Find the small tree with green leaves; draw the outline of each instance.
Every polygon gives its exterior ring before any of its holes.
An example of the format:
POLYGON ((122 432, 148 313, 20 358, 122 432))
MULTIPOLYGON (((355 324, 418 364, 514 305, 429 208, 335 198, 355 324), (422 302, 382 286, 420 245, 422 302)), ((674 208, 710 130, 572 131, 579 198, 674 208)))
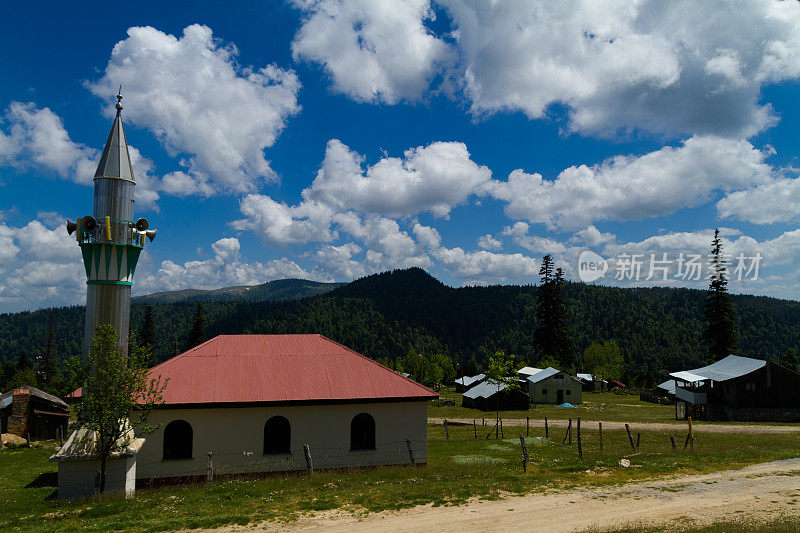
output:
POLYGON ((619 346, 616 340, 610 340, 602 343, 594 342, 584 351, 583 358, 583 365, 584 369, 591 373, 594 379, 599 377, 602 389, 604 380, 608 378, 617 377, 622 373, 624 366, 624 359, 619 346))
POLYGON ((105 324, 98 327, 92 339, 92 346, 88 358, 79 417, 88 431, 96 434, 96 452, 100 461, 100 493, 105 491, 107 462, 112 453, 125 448, 135 434, 148 434, 157 428, 149 424, 149 414, 155 406, 163 403, 163 392, 166 386, 159 378, 150 378, 147 369, 128 362, 119 344, 118 333, 112 325, 105 324))
POLYGON ((496 422, 499 427, 500 393, 501 390, 511 392, 519 387, 519 381, 514 370, 514 356, 503 351, 497 351, 494 355, 489 357, 488 365, 484 372, 485 376, 496 386, 496 422))

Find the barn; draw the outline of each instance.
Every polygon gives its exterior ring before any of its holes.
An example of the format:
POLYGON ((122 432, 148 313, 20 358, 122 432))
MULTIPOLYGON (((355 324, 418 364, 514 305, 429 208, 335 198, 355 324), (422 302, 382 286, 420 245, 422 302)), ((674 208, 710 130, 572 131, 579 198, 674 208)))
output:
POLYGON ((136 454, 135 475, 137 484, 205 476, 211 460, 215 475, 301 470, 306 468, 305 447, 309 452, 315 469, 403 464, 410 464, 409 445, 417 464, 427 463, 427 402, 438 397, 435 392, 323 336, 310 335, 224 335, 216 337, 151 369, 149 375, 168 381, 164 394, 165 403, 151 413, 149 420, 159 428, 145 438, 136 454))
POLYGON ((552 367, 549 367, 527 378, 528 393, 532 403, 545 404, 557 404, 567 403, 576 404, 582 402, 582 383, 577 379, 552 367))
POLYGON ((486 377, 484 374, 478 374, 474 376, 466 376, 459 378, 455 381, 455 388, 456 392, 464 392, 474 386, 484 381, 486 377))
POLYGON ((41 440, 65 438, 69 416, 69 410, 67 404, 60 398, 30 386, 22 386, 0 396, 0 433, 9 433, 33 440, 41 440))
POLYGON ((512 388, 505 384, 488 379, 471 388, 464 393, 462 397, 462 406, 487 411, 492 411, 496 409, 503 410, 525 410, 529 408, 529 399, 527 394, 519 388, 512 388))
POLYGON ((679 419, 688 416, 702 417, 711 420, 775 421, 796 422, 800 420, 800 374, 771 361, 731 355, 706 367, 670 373, 675 381, 676 415, 679 419))

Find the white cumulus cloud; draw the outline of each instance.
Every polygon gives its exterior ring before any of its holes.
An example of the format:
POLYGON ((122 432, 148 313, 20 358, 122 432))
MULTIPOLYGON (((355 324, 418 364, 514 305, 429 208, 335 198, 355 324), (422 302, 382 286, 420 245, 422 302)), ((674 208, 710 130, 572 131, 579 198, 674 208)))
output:
POLYGON ((297 33, 292 44, 293 57, 297 60, 305 60, 322 64, 333 80, 334 89, 359 101, 383 102, 394 104, 401 100, 418 100, 437 72, 452 61, 454 55, 448 44, 430 34, 424 23, 436 17, 428 0, 395 0, 388 2, 369 0, 344 1, 336 0, 295 0, 294 4, 304 12, 303 24, 297 33))
MULTIPOLYGON (((210 28, 196 24, 184 28, 182 36, 176 37, 151 27, 133 27, 128 29, 128 37, 115 45, 102 78, 87 85, 93 93, 105 99, 114 94, 122 83, 127 120, 154 133, 172 156, 185 155, 185 171, 198 185, 187 189, 193 193, 208 194, 212 188, 216 191, 248 192, 255 190, 259 180, 276 178, 264 154, 264 149, 272 146, 289 118, 299 111, 297 96, 300 84, 294 72, 271 65, 260 67, 240 67, 236 61, 237 47, 214 38, 210 28)), ((166 185, 170 191, 183 194, 187 190, 186 179, 173 175, 166 185)), ((106 113, 113 113, 113 108, 106 106, 106 113)))
POLYGON ((303 192, 304 197, 324 203, 338 210, 354 209, 362 212, 398 216, 415 214, 428 211, 438 217, 446 217, 452 208, 465 200, 476 188, 485 183, 491 178, 491 171, 485 166, 479 165, 471 160, 466 145, 459 142, 434 142, 427 146, 405 150, 403 158, 385 157, 363 171, 362 166, 364 158, 336 139, 332 139, 328 143, 323 163, 311 187, 303 192))
POLYGON ((601 220, 629 221, 665 215, 687 206, 698 206, 710 200, 713 190, 729 191, 772 181, 773 168, 764 161, 766 154, 747 142, 714 137, 692 137, 677 147, 667 147, 639 156, 617 156, 594 166, 574 166, 563 170, 555 180, 545 180, 539 173, 529 174, 520 169, 513 171, 506 182, 493 181, 483 186, 482 190, 493 197, 506 202, 505 212, 511 218, 546 224, 551 228, 573 230, 601 220))

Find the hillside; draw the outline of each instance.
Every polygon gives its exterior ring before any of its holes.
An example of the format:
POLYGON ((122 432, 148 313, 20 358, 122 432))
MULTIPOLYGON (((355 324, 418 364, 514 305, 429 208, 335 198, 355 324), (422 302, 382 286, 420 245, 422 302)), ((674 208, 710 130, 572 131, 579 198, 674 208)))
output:
MULTIPOLYGON (((376 359, 392 361, 414 351, 428 355, 445 352, 468 373, 483 366, 489 355, 500 349, 516 354, 518 361, 536 364, 538 357, 533 348, 537 288, 533 286, 448 287, 418 268, 371 275, 322 294, 289 301, 247 301, 230 293, 223 299, 205 301, 208 337, 223 333, 321 333, 376 359)), ((565 285, 565 298, 573 347, 578 355, 594 340, 617 339, 626 358, 626 378, 648 384, 661 378, 666 371, 704 364, 704 353, 699 341, 704 291, 671 288, 627 289, 569 283, 565 285)), ((762 358, 779 358, 781 354, 800 345, 800 303, 772 298, 737 295, 733 297, 739 313, 740 355, 762 358)), ((23 348, 34 354, 45 338, 48 310, 0 315, 0 360, 16 359, 23 348)), ((197 294, 192 294, 178 301, 153 305, 158 338, 157 357, 162 360, 184 349, 197 294)), ((83 329, 83 307, 54 309, 54 320, 61 356, 79 354, 83 329)), ((132 305, 132 329, 138 332, 144 309, 141 299, 132 305)))
POLYGON ((131 301, 135 304, 159 304, 183 302, 231 301, 232 300, 254 302, 292 300, 326 293, 344 284, 341 283, 326 283, 297 279, 283 279, 264 283, 259 285, 226 287, 212 290, 186 289, 182 290, 161 292, 135 297, 131 301))

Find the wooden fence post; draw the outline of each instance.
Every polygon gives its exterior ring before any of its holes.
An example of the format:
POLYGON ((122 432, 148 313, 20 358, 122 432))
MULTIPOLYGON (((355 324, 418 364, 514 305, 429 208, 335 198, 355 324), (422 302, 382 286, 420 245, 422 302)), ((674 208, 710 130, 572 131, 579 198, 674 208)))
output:
POLYGON ((635 447, 631 431, 630 430, 629 424, 626 423, 625 426, 629 439, 631 447, 635 452, 635 447))
POLYGON ((444 427, 446 435, 446 439, 449 440, 449 435, 448 424, 447 419, 444 419, 444 427))
POLYGON ((504 438, 503 428, 502 417, 499 422, 500 431, 500 435, 501 439, 505 439, 504 438))
POLYGON ((571 445, 571 433, 572 419, 569 419, 569 421, 568 426, 563 439, 562 440, 562 445, 566 443, 567 439, 569 436, 570 442, 571 445))
POLYGON ((307 469, 309 475, 313 475, 313 464, 309 446, 308 444, 304 444, 303 449, 306 461, 307 469))
POLYGON ((545 438, 548 439, 549 437, 548 421, 546 416, 544 417, 545 431, 545 438))
POLYGON ((603 449, 603 437, 602 426, 602 422, 599 422, 599 446, 601 453, 603 449))
POLYGON ((526 416, 526 436, 529 436, 529 416, 526 416))
POLYGON ((670 438, 672 450, 675 450, 676 448, 676 446, 674 436, 670 436, 669 438, 670 438))
POLYGON ((582 462, 582 452, 581 431, 581 420, 579 416, 577 419, 577 439, 579 458, 582 462))
POLYGON ((207 482, 213 482, 214 473, 213 460, 213 452, 209 451, 207 454, 207 482))
POLYGON ((641 433, 639 432, 637 432, 636 447, 637 449, 640 445, 640 439, 641 433))
POLYGON ((477 439, 477 428, 476 421, 477 420, 473 419, 474 437, 476 441, 477 439))
POLYGON ((414 455, 410 440, 406 438, 406 444, 412 466, 416 464, 414 455))
POLYGON ((690 417, 688 419, 689 427, 690 445, 693 452, 694 446, 694 440, 693 429, 692 418, 690 417))
POLYGON ((528 455, 527 450, 525 439, 522 433, 521 432, 519 436, 520 440, 523 457, 523 472, 525 473, 527 470, 528 455))

